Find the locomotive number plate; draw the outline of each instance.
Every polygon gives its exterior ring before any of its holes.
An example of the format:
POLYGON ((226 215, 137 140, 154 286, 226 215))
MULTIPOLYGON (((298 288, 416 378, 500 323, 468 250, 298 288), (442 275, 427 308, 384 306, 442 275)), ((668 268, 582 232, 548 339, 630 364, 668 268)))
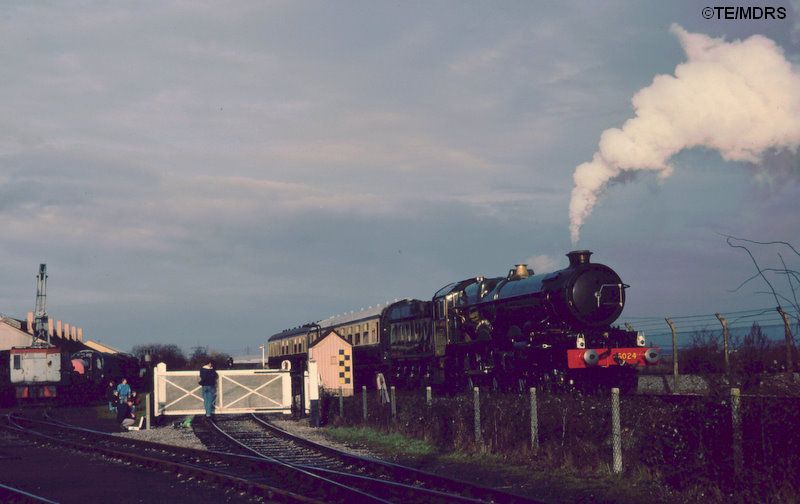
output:
POLYGON ((638 354, 635 352, 621 352, 617 354, 619 358, 627 361, 634 360, 638 359, 638 354))

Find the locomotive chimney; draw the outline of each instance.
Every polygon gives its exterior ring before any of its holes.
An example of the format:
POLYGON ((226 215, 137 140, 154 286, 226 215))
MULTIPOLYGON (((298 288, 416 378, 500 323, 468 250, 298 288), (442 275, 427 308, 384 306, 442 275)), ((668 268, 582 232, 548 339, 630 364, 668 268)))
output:
POLYGON ((590 261, 590 257, 592 254, 592 252, 588 250, 576 250, 566 254, 569 259, 570 267, 576 267, 583 264, 588 264, 590 261))

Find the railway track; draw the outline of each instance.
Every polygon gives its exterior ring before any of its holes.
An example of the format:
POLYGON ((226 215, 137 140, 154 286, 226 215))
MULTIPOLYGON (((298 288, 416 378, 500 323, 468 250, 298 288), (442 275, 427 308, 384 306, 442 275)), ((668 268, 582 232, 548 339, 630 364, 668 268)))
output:
POLYGON ((44 497, 33 494, 17 488, 2 484, 0 484, 0 502, 7 504, 58 504, 57 502, 48 499, 44 497))
POLYGON ((198 422, 195 433, 206 443, 221 448, 231 444, 256 456, 263 456, 270 460, 278 460, 297 468, 348 485, 376 498, 390 502, 451 503, 499 502, 506 503, 531 503, 535 501, 496 490, 371 458, 353 455, 297 437, 276 427, 257 415, 218 418, 215 422, 198 422))
POLYGON ((178 447, 121 437, 70 425, 63 422, 24 417, 17 414, 8 414, 3 417, 3 427, 24 435, 34 437, 43 442, 65 446, 82 451, 99 453, 111 458, 123 460, 130 463, 189 476, 226 489, 233 489, 250 495, 263 497, 269 502, 303 503, 352 502, 382 502, 378 500, 365 499, 361 493, 337 483, 289 465, 259 457, 178 447))

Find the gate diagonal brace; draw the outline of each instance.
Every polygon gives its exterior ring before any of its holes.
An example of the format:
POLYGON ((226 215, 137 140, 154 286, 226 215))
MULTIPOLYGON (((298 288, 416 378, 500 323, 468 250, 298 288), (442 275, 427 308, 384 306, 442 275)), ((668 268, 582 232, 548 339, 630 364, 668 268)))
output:
POLYGON ((222 381, 226 380, 248 391, 245 395, 228 404, 220 405, 220 408, 229 408, 238 402, 252 395, 255 395, 264 398, 264 399, 273 403, 278 406, 282 406, 282 404, 258 392, 258 391, 279 379, 281 376, 276 376, 268 381, 253 389, 225 375, 221 375, 220 386, 222 385, 222 381))
POLYGON ((179 397, 168 404, 164 405, 162 409, 166 409, 180 401, 185 398, 189 396, 193 396, 201 402, 203 402, 203 398, 194 393, 198 391, 202 388, 199 385, 190 391, 173 382, 169 380, 165 377, 165 384, 170 385, 186 393, 179 397))

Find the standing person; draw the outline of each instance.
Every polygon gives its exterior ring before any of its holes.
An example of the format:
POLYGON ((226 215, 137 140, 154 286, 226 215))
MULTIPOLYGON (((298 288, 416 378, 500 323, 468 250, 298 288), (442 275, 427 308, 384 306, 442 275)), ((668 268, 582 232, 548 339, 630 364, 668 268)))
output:
POLYGON ((210 361, 200 369, 200 379, 199 383, 202 387, 203 398, 206 418, 210 418, 213 413, 214 404, 216 397, 216 384, 218 377, 216 370, 214 369, 213 362, 210 361))
POLYGON ((117 390, 119 397, 120 404, 125 403, 131 392, 131 388, 127 381, 127 379, 123 377, 120 383, 117 387, 117 390))
POLYGON ((129 396, 124 402, 121 402, 117 409, 117 420, 122 428, 126 430, 135 423, 135 413, 133 407, 132 401, 129 396))
POLYGON ((117 397, 115 393, 116 391, 116 386, 113 380, 109 380, 109 382, 105 392, 105 397, 108 402, 108 407, 110 412, 114 412, 116 409, 117 397))

